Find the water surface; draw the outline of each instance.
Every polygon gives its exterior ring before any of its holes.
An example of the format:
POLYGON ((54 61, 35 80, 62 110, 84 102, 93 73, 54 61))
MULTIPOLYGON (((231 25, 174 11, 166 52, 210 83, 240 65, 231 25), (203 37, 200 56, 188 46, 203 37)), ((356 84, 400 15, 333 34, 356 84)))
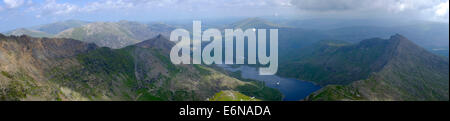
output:
POLYGON ((274 75, 259 75, 259 72, 257 68, 247 66, 243 65, 238 67, 231 67, 228 65, 218 65, 218 66, 223 68, 228 71, 234 72, 239 71, 241 71, 242 78, 247 79, 251 79, 265 82, 266 86, 277 89, 285 96, 283 100, 288 101, 297 101, 305 98, 310 94, 320 89, 321 87, 310 82, 294 79, 281 77, 274 75))

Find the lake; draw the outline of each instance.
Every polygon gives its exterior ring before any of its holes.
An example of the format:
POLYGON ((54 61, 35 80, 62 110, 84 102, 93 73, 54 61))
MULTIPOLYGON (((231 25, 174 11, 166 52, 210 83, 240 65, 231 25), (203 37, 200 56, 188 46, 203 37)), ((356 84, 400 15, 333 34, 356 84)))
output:
POLYGON ((289 78, 280 77, 275 75, 259 75, 259 72, 257 68, 243 65, 238 67, 231 67, 228 65, 221 64, 223 65, 218 65, 218 66, 223 68, 228 71, 234 72, 239 71, 241 71, 242 78, 246 79, 250 79, 257 80, 265 82, 266 86, 277 89, 284 95, 284 101, 297 101, 305 98, 310 94, 320 89, 321 89, 321 87, 311 82, 304 81, 295 79, 289 78))

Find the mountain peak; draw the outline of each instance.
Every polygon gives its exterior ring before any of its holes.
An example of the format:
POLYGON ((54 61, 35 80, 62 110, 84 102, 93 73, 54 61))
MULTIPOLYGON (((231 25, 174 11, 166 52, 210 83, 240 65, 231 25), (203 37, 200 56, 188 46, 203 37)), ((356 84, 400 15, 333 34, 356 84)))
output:
POLYGON ((163 34, 159 34, 154 38, 159 39, 166 39, 161 35, 163 34))
POLYGON ((391 36, 389 40, 390 41, 392 41, 398 44, 396 45, 397 49, 407 49, 412 52, 416 52, 419 53, 419 51, 426 51, 425 49, 419 46, 407 38, 402 35, 398 34, 394 34, 396 35, 391 36))
POLYGON ((391 40, 395 39, 402 40, 407 40, 407 38, 402 35, 401 35, 397 33, 397 34, 391 36, 390 38, 391 40))
POLYGON ((151 39, 143 41, 135 45, 142 48, 150 48, 159 49, 163 51, 164 52, 169 52, 171 48, 176 44, 172 42, 164 37, 164 36, 160 34, 155 37, 151 39))
POLYGON ((393 49, 397 48, 400 44, 401 43, 403 44, 401 45, 415 46, 419 47, 416 45, 411 41, 407 38, 402 35, 398 34, 394 34, 396 35, 392 35, 389 39, 375 38, 370 39, 362 40, 359 45, 362 46, 368 47, 372 47, 376 46, 386 48, 384 47, 388 47, 392 49, 393 49))

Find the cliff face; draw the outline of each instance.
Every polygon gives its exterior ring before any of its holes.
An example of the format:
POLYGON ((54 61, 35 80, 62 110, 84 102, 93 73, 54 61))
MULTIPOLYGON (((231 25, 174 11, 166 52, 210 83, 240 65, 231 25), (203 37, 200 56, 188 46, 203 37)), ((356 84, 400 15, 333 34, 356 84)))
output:
MULTIPOLYGON (((169 48, 173 43, 161 36, 143 42, 136 45, 132 45, 121 49, 112 49, 104 47, 100 48, 93 44, 88 44, 80 41, 68 39, 33 38, 25 36, 6 36, 0 35, 0 100, 169 100, 204 100, 223 90, 238 90, 244 86, 258 88, 257 85, 251 82, 244 82, 226 75, 213 69, 199 65, 173 65, 170 61, 168 53, 169 48)), ((253 94, 259 95, 260 91, 253 94)))
MULTIPOLYGON (((449 64, 448 59, 443 58, 433 54, 418 46, 413 43, 406 38, 400 35, 395 35, 388 39, 385 40, 379 39, 366 40, 361 42, 356 46, 364 48, 362 49, 368 51, 372 49, 364 49, 370 46, 379 45, 375 43, 385 43, 378 47, 381 53, 367 56, 375 57, 373 62, 367 67, 374 68, 367 72, 368 76, 357 80, 352 80, 353 82, 344 86, 329 86, 313 94, 309 98, 309 100, 448 100, 449 91, 449 64), (325 96, 327 95, 334 95, 332 96, 325 96)), ((360 56, 348 56, 351 58, 356 58, 360 56)), ((339 81, 339 78, 330 78, 338 81, 339 81)))
POLYGON ((424 49, 416 45, 404 37, 399 35, 391 37, 390 41, 397 41, 397 45, 392 54, 392 58, 387 63, 380 71, 373 73, 370 79, 354 83, 352 87, 358 88, 363 95, 372 100, 449 100, 449 64, 448 60, 430 53, 424 49))
POLYGON ((0 69, 2 74, 0 76, 1 83, 0 84, 1 90, 0 90, 2 99, 9 100, 15 100, 19 99, 28 100, 26 99, 34 100, 47 99, 51 97, 54 97, 59 94, 52 93, 57 89, 57 86, 47 81, 51 77, 46 75, 47 71, 57 65, 69 65, 78 64, 72 58, 78 54, 87 52, 95 49, 98 47, 93 44, 87 44, 79 41, 67 39, 34 38, 26 36, 11 36, 7 37, 1 34, 0 39, 0 69), (40 87, 42 86, 47 86, 52 88, 40 87), (27 94, 31 94, 28 97, 27 94))

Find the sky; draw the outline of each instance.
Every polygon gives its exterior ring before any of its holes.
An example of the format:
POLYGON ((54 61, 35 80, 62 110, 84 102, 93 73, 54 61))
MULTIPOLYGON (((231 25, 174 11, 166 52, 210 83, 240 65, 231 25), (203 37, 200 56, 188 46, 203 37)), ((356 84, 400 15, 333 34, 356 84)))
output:
POLYGON ((229 17, 258 17, 262 16, 277 17, 288 17, 304 19, 313 18, 360 18, 369 19, 373 18, 400 19, 410 19, 443 22, 449 23, 449 0, 0 0, 0 32, 22 27, 28 27, 36 25, 72 19, 91 21, 117 21, 121 20, 142 21, 158 21, 184 19, 226 18, 229 17))

